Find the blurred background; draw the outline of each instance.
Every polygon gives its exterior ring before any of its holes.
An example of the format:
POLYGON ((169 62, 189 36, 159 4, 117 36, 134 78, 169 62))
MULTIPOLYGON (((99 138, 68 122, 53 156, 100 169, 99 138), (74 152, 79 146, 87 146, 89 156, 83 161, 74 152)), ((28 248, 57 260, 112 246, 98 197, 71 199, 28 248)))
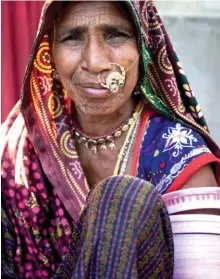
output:
MULTIPOLYGON (((207 121, 213 137, 220 146, 220 0, 186 1, 181 0, 165 1, 155 0, 156 4, 175 49, 182 65, 200 104, 207 121)), ((43 2, 39 1, 2 1, 2 16, 2 119, 3 122, 10 110, 19 98, 22 81, 27 64, 31 48, 36 32, 41 9, 43 2)))
POLYGON ((23 79, 25 71, 29 58, 32 45, 36 34, 41 11, 44 2, 40 1, 1 1, 1 49, 2 51, 1 56, 2 60, 1 69, 2 69, 1 74, 1 122, 3 122, 12 108, 19 99, 23 79))

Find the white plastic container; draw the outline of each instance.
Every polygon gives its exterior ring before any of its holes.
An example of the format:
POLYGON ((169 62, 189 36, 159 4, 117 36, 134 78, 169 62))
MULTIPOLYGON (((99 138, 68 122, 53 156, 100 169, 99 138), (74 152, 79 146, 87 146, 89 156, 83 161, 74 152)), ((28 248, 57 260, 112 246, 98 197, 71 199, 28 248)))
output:
POLYGON ((200 188, 186 189, 167 194, 163 196, 166 205, 170 216, 174 239, 175 258, 174 273, 174 279, 220 279, 220 192, 220 188, 214 187, 202 187, 200 188), (205 212, 211 209, 215 211, 219 215, 207 214, 193 214, 192 210, 201 210, 205 212), (191 214, 187 214, 189 210, 191 214))

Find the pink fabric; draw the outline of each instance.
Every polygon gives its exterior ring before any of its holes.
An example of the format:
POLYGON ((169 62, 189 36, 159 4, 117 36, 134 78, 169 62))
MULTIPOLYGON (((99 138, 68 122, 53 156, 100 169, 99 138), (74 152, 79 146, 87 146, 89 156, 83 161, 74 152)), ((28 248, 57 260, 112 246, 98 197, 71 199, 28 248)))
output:
POLYGON ((27 64, 28 62, 31 49, 36 33, 41 11, 44 2, 40 1, 4 1, 2 4, 2 27, 1 31, 2 47, 2 84, 1 88, 2 92, 2 103, 1 112, 2 122, 5 121, 8 114, 19 99, 22 82, 27 64))

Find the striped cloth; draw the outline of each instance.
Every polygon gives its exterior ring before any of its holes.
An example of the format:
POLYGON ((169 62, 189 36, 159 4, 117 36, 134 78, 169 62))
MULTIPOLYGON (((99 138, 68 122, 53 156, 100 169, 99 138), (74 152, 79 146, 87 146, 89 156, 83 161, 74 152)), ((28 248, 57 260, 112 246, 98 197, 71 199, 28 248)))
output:
POLYGON ((172 232, 169 217, 160 195, 156 189, 149 183, 143 180, 129 176, 115 176, 107 179, 97 185, 93 190, 87 201, 87 205, 78 224, 77 228, 74 232, 69 250, 53 279, 63 278, 97 278, 101 279, 116 278, 120 279, 127 278, 158 278, 173 278, 173 270, 174 256, 172 232))

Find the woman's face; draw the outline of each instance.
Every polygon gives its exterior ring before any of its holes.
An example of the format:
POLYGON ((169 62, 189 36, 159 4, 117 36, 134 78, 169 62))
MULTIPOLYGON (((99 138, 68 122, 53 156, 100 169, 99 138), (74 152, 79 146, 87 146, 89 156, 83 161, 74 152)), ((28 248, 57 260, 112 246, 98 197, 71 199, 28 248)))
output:
POLYGON ((74 102, 77 109, 83 110, 92 115, 112 113, 128 102, 137 83, 138 79, 138 65, 139 65, 137 40, 135 36, 135 31, 134 26, 120 6, 115 2, 99 2, 75 2, 67 6, 64 11, 60 20, 55 27, 55 33, 52 53, 55 67, 58 72, 60 79, 68 94, 74 102), (126 74, 126 81, 124 87, 122 87, 115 93, 111 93, 109 90, 102 87, 97 77, 99 72, 101 81, 105 83, 106 78, 110 72, 115 71, 120 72, 120 67, 109 63, 116 63, 127 69, 130 65, 131 67, 126 74))

